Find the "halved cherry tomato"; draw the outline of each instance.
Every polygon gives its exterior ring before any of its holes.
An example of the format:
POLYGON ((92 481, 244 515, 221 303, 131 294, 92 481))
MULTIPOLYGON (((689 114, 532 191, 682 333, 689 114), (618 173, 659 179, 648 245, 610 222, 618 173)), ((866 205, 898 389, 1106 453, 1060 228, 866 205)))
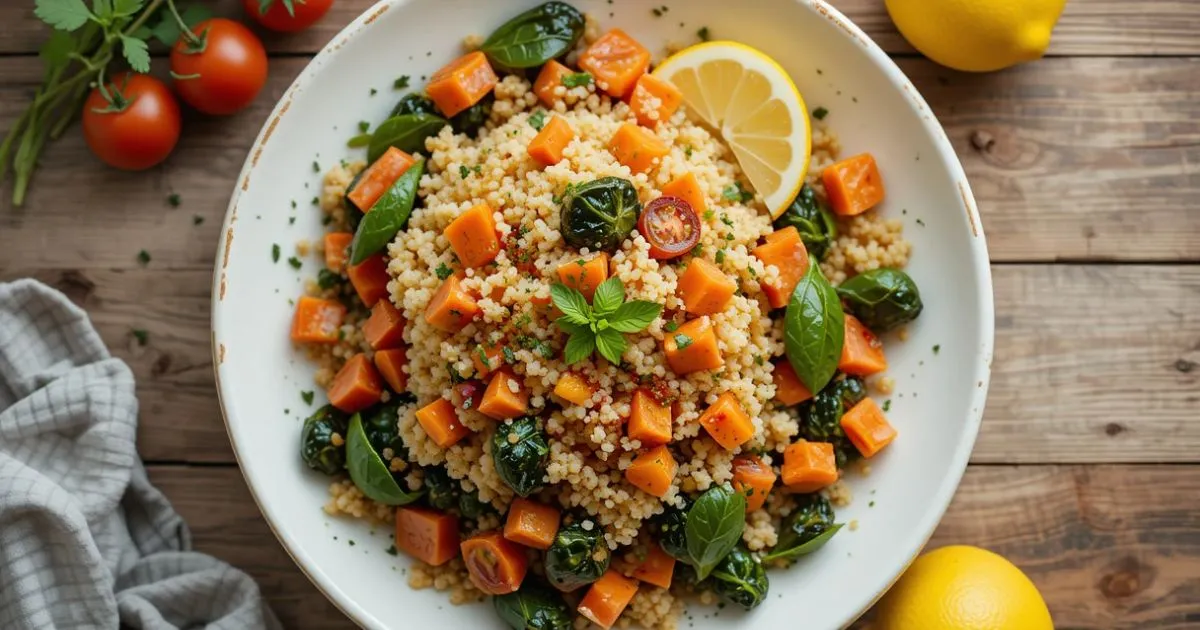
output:
POLYGON ((638 219, 638 231, 650 244, 650 257, 661 260, 672 259, 692 250, 700 240, 701 228, 700 218, 688 203, 680 197, 661 196, 645 206, 638 219))
POLYGON ((244 9, 254 20, 267 29, 280 32, 297 32, 306 29, 324 16, 332 6, 334 0, 243 0, 244 9))
POLYGON ((82 126, 86 142, 94 154, 110 166, 129 171, 145 170, 165 160, 175 147, 181 132, 181 116, 177 101, 163 82, 149 75, 133 73, 123 73, 110 78, 103 93, 98 87, 92 90, 85 102, 82 114, 82 126))
POLYGON ((174 87, 184 101, 201 112, 216 115, 232 114, 248 106, 260 92, 267 79, 268 60, 264 45, 249 29, 237 22, 223 18, 213 18, 199 23, 192 28, 193 37, 181 36, 173 48, 170 57, 171 70, 174 77, 174 87))

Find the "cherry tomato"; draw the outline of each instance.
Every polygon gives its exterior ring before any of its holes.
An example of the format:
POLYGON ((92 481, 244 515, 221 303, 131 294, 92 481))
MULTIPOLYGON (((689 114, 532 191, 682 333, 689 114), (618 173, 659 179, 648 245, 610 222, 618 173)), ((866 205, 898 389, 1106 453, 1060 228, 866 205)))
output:
POLYGON ((650 244, 650 257, 661 260, 672 259, 692 250, 700 240, 701 226, 699 217, 689 204, 681 198, 672 196, 662 196, 648 203, 640 214, 638 221, 638 231, 650 244))
POLYGON ((243 0, 244 9, 254 20, 267 29, 280 32, 299 32, 309 27, 325 15, 333 4, 333 0, 243 0))
POLYGON ((179 105, 167 86, 160 80, 144 74, 124 73, 113 77, 105 87, 108 97, 98 87, 92 90, 85 102, 82 114, 82 124, 85 140, 94 154, 107 164, 116 168, 133 171, 149 169, 165 160, 175 147, 181 133, 181 118, 179 105))
POLYGON ((201 112, 217 115, 232 114, 248 106, 260 92, 267 79, 267 54, 261 42, 248 28, 232 20, 221 18, 214 18, 199 23, 191 30, 199 41, 182 36, 172 49, 170 60, 175 89, 183 100, 201 112))

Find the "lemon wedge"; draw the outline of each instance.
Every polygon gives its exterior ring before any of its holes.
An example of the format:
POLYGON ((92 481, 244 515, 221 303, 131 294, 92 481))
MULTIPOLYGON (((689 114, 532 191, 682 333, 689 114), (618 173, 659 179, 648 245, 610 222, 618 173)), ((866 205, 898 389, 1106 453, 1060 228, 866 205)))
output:
POLYGON ((796 86, 778 63, 760 51, 738 42, 716 41, 691 46, 668 58, 655 69, 653 75, 673 83, 681 92, 691 114, 719 133, 730 147, 749 181, 761 196, 773 218, 778 217, 797 195, 805 179, 811 155, 811 128, 806 106, 796 86))

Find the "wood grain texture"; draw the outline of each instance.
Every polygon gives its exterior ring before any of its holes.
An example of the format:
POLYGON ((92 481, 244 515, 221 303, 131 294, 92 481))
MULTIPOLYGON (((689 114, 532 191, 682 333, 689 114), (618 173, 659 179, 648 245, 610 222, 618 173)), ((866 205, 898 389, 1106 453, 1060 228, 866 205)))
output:
MULTIPOLYGON (((901 64, 933 106, 960 156, 976 194, 993 261, 1120 260, 1200 261, 1200 59, 1050 59, 990 76, 956 73, 915 58, 901 64)), ((206 268, 212 263, 217 233, 237 175, 262 122, 306 60, 276 58, 267 90, 249 110, 226 120, 188 115, 179 148, 165 164, 147 173, 120 173, 102 166, 87 150, 77 130, 47 149, 26 207, 17 210, 10 207, 8 185, 0 193, 0 268, 135 268, 137 250, 147 248, 155 266, 206 268), (180 194, 183 207, 170 210, 164 200, 171 191, 180 194), (203 217, 204 225, 192 228, 193 216, 203 217)), ((40 66, 31 58, 0 58, 0 76, 13 77, 0 86, 0 129, 6 128, 24 107, 30 88, 40 77, 40 66)), ((296 182, 296 197, 304 201, 313 194, 296 182)), ((833 108, 830 120, 836 126, 840 107, 855 107, 850 103, 833 108)))
MULTIPOLYGON (((1200 462, 1200 424, 1195 421, 1200 404, 1200 266, 1146 266, 1006 265, 994 267, 997 347, 987 410, 972 462, 980 463, 1200 462)), ((108 346, 134 368, 142 408, 139 440, 142 457, 149 461, 228 462, 234 461, 215 398, 209 343, 208 319, 210 275, 206 270, 42 270, 0 270, 0 280, 31 275, 60 288, 88 311, 108 346), (129 331, 134 328, 149 331, 149 345, 140 347, 129 331)), ((905 391, 905 375, 897 375, 899 394, 905 391)), ((304 408, 298 398, 293 414, 304 408)))
MULTIPOLYGON (((1069 2, 1054 32, 1049 55, 1187 55, 1200 53, 1200 42, 1194 35, 1200 31, 1200 5, 1190 0, 1142 0, 1138 3, 1119 0, 1075 0, 1069 2)), ((271 53, 315 53, 343 27, 373 4, 375 0, 338 0, 327 16, 309 31, 295 35, 264 34, 265 43, 271 53)), ((849 17, 885 50, 892 53, 909 53, 914 52, 896 30, 887 13, 882 0, 830 0, 830 4, 849 17)), ((28 53, 36 51, 44 38, 43 26, 32 13, 32 2, 6 2, 0 6, 0 23, 8 27, 0 31, 0 53, 28 53)), ((240 18, 243 14, 241 0, 211 0, 205 3, 214 7, 216 14, 240 18)), ((694 24, 686 26, 690 32, 706 24, 693 17, 694 24)), ((615 11, 640 11, 635 8, 624 9, 618 2, 615 11)), ((719 26, 708 24, 714 33, 719 36, 719 26)), ((676 2, 681 9, 686 5, 682 2, 676 2)))
MULTIPOLYGON (((1132 630, 1136 629, 1183 630, 1200 622, 1200 510, 1193 498, 1200 493, 1200 466, 973 466, 969 468, 956 497, 928 547, 969 543, 999 552, 1027 572, 1048 602, 1058 629, 1132 630)), ((256 578, 286 627, 301 630, 354 627, 312 585, 273 538, 236 468, 150 467, 150 480, 163 490, 191 526, 195 547, 239 566, 256 578)), ((862 519, 861 528, 877 526, 868 519, 862 519)), ((357 545, 352 553, 367 553, 365 545, 357 545)), ((325 518, 314 504, 312 518, 325 518)), ((379 540, 378 561, 386 560, 379 540)), ((887 501, 886 497, 875 497, 878 506, 887 501)), ((398 575, 397 589, 405 588, 398 575)))

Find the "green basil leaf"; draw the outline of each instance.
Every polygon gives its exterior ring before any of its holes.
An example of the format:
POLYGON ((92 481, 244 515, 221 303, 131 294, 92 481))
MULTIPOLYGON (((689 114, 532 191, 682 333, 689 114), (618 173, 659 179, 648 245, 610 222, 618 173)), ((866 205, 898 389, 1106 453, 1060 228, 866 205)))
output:
POLYGON ((844 314, 836 291, 821 273, 818 262, 815 258, 811 258, 809 268, 794 289, 785 313, 785 347, 787 358, 801 381, 813 392, 819 392, 834 376, 840 359, 844 340, 844 314))
POLYGON ((610 327, 622 333, 635 333, 644 330, 660 315, 663 309, 663 305, 655 302, 639 300, 622 303, 612 315, 607 318, 610 327))
POLYGON ((589 329, 583 328, 577 332, 570 335, 564 350, 564 361, 569 365, 585 359, 591 355, 596 348, 596 339, 593 333, 589 329))
POLYGON ((622 334, 613 328, 606 328, 595 333, 595 341, 596 347, 600 354, 610 362, 614 364, 620 364, 622 355, 629 345, 627 341, 622 334))
POLYGON ((688 555, 699 579, 705 579, 716 566, 737 544, 741 537, 745 524, 746 503, 745 496, 726 485, 712 487, 698 498, 688 513, 686 521, 686 538, 688 555))
POLYGON ((910 276, 901 270, 889 268, 879 268, 854 276, 835 289, 846 306, 872 332, 881 333, 917 319, 924 307, 917 286, 910 276))
POLYGON ((816 551, 826 544, 844 525, 839 523, 833 525, 822 533, 800 545, 788 547, 780 546, 763 556, 762 561, 767 562, 779 560, 786 560, 790 561, 802 556, 810 554, 816 551))
POLYGON ((625 299, 625 292, 624 287, 620 279, 614 276, 601 283, 596 289, 592 303, 593 312, 597 316, 603 316, 614 312, 621 306, 625 299))
POLYGON ((562 2, 548 2, 521 13, 494 31, 479 47, 494 64, 507 69, 529 68, 539 66, 570 51, 583 33, 585 23, 583 15, 576 9, 562 2))
POLYGON ((365 432, 360 414, 355 413, 350 420, 346 438, 346 465, 353 483, 370 499, 388 505, 399 506, 411 503, 421 497, 421 492, 409 492, 401 488, 380 456, 371 445, 365 432))
POLYGON ((368 149, 368 162, 373 163, 390 147, 395 147, 409 153, 424 151, 426 138, 435 135, 449 122, 445 119, 436 115, 425 113, 416 113, 397 116, 385 120, 373 133, 368 149))
POLYGON ((572 323, 580 325, 587 325, 591 323, 592 312, 586 300, 580 292, 561 283, 556 283, 551 286, 551 295, 553 303, 563 314, 564 318, 572 323))
POLYGON ((407 222, 417 195, 419 181, 424 169, 424 159, 417 159, 392 185, 364 216, 356 229, 351 245, 350 264, 359 264, 372 255, 384 249, 407 222))

